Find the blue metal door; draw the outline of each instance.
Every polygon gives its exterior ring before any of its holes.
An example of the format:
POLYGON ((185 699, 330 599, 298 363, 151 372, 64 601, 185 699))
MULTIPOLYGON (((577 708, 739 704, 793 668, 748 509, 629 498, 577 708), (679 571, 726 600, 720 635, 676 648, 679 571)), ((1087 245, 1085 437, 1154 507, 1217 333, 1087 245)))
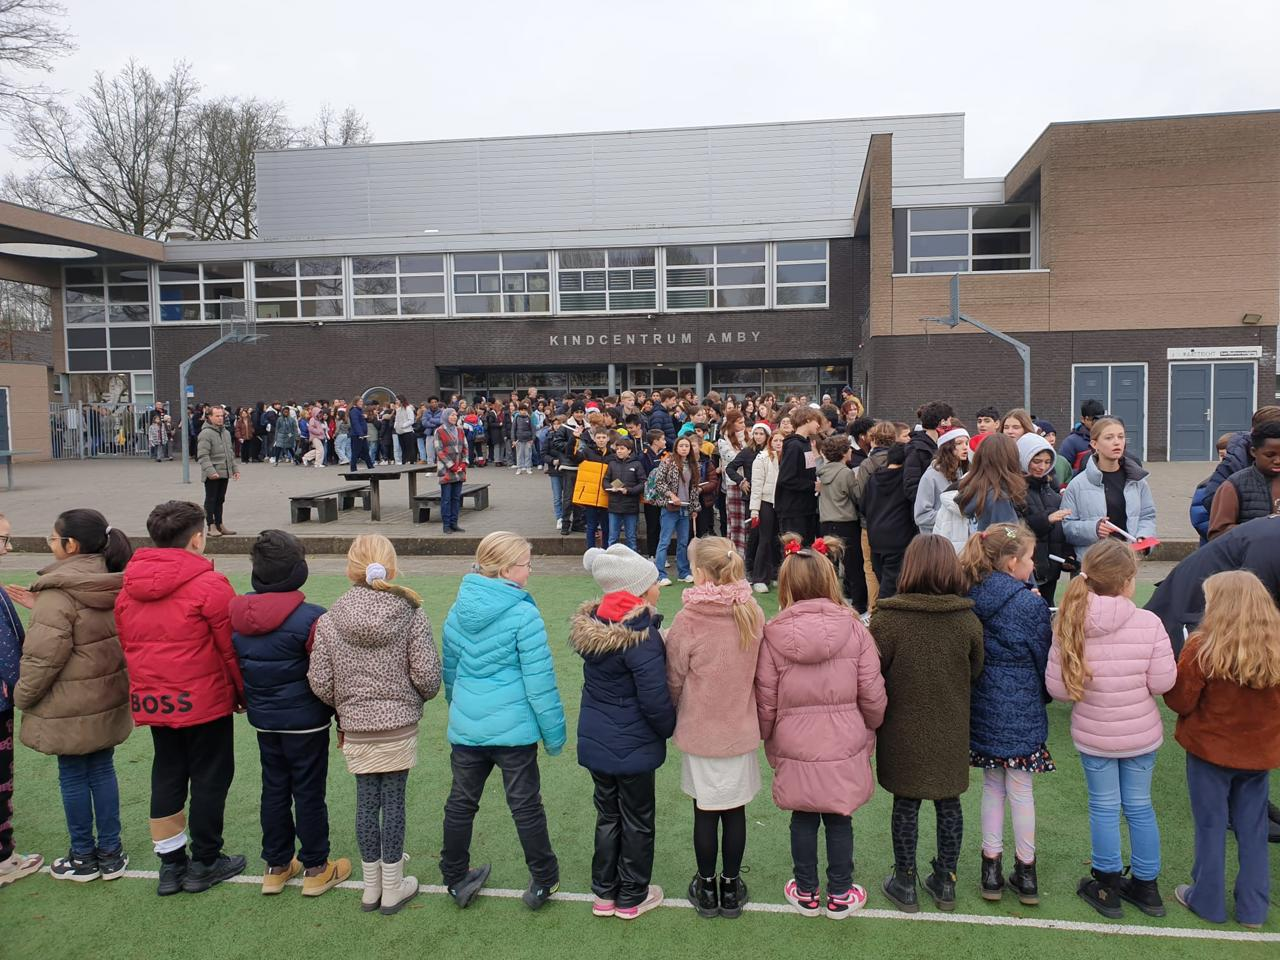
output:
POLYGON ((1212 387, 1213 373, 1211 364, 1176 364, 1170 364, 1170 426, 1169 459, 1174 461, 1209 460, 1213 448, 1212 429, 1212 387))
POLYGON ((1145 367, 1137 365, 1111 367, 1111 395, 1107 411, 1125 423, 1127 451, 1142 460, 1146 459, 1145 442, 1146 398, 1145 367))
MULTIPOLYGON (((1074 371, 1074 382, 1073 405, 1071 416, 1074 425, 1079 415, 1080 407, 1086 400, 1093 399, 1098 400, 1109 410, 1110 382, 1110 367, 1106 365, 1097 365, 1093 366, 1077 366, 1074 371)), ((1059 436, 1065 436, 1064 432, 1059 436)))
POLYGON ((1216 444, 1216 439, 1225 433, 1250 429, 1252 414, 1255 406, 1256 390, 1255 378, 1256 368, 1253 363, 1214 363, 1212 419, 1212 439, 1216 444))

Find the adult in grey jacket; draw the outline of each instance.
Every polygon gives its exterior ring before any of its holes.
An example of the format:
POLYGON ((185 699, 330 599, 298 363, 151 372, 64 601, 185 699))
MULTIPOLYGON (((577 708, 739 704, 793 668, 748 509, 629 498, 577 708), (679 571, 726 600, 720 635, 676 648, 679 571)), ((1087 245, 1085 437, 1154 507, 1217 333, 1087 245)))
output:
POLYGON ((197 440, 197 459, 202 471, 205 489, 205 501, 204 505, 210 537, 233 535, 235 531, 227 529, 223 521, 223 508, 229 481, 239 479, 239 473, 235 466, 234 451, 231 433, 225 427, 226 410, 218 406, 210 408, 197 440))
MULTIPOLYGON (((1103 524, 1111 524, 1104 484, 1104 472, 1099 463, 1100 454, 1095 453, 1086 463, 1084 470, 1069 482, 1062 501, 1062 508, 1070 511, 1070 516, 1062 524, 1067 541, 1076 547, 1077 557, 1082 559, 1089 548, 1109 534, 1103 524)), ((1147 481, 1148 472, 1122 454, 1120 458, 1112 461, 1123 474, 1123 497, 1127 524, 1123 529, 1136 538, 1154 537, 1156 533, 1156 509, 1147 481)))

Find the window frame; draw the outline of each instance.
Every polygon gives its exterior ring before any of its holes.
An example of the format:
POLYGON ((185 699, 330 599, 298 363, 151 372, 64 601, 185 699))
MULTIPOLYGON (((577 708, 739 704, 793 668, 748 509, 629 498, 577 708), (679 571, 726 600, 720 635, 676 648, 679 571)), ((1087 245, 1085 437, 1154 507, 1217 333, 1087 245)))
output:
POLYGON ((558 249, 553 252, 555 256, 553 315, 573 317, 595 314, 627 315, 658 313, 662 302, 662 252, 664 248, 658 245, 622 247, 591 247, 558 249), (653 271, 653 306, 633 308, 616 308, 612 306, 614 290, 610 286, 610 273, 625 270, 629 274, 631 285, 629 289, 615 291, 621 294, 651 291, 635 288, 635 276, 637 271, 653 271), (583 289, 576 291, 563 291, 560 286, 561 273, 584 275, 589 272, 600 272, 604 274, 604 287, 598 291, 583 289), (610 266, 610 255, 616 250, 647 250, 653 253, 653 266, 610 266), (601 309, 564 309, 562 293, 577 294, 597 293, 603 293, 606 305, 601 309), (605 255, 604 267, 562 267, 561 260, 562 255, 583 252, 599 252, 605 255))
POLYGON ((279 322, 315 323, 350 319, 348 300, 348 267, 345 256, 324 256, 264 257, 246 260, 247 268, 252 274, 246 280, 253 295, 252 302, 255 321, 271 323, 279 322), (272 261, 293 261, 294 271, 291 277, 258 277, 258 263, 272 261), (282 283, 291 279, 295 287, 293 298, 274 296, 260 297, 256 287, 259 282, 273 282, 282 283), (334 260, 338 263, 337 273, 305 276, 301 273, 300 263, 304 260, 334 260), (307 281, 326 281, 337 280, 342 288, 335 294, 303 296, 301 290, 302 282, 307 281), (336 314, 319 314, 307 315, 303 313, 303 304, 334 300, 339 304, 340 312, 336 314), (288 303, 292 300, 295 312, 292 316, 264 317, 259 314, 259 308, 263 305, 288 303))
POLYGON ((222 323, 232 317, 220 317, 211 320, 205 316, 205 309, 211 306, 222 307, 223 299, 212 299, 206 296, 206 287, 222 283, 238 283, 244 288, 244 296, 238 301, 233 300, 225 302, 240 303, 244 310, 243 317, 248 317, 252 302, 250 297, 249 260, 218 259, 205 261, 170 261, 166 264, 156 264, 154 289, 153 293, 156 309, 152 326, 206 325, 222 323), (194 281, 166 281, 161 279, 161 272, 165 266, 196 266, 199 275, 194 282, 198 288, 200 297, 196 300, 163 301, 160 294, 164 288, 189 285, 194 281), (240 280, 226 280, 208 279, 205 274, 205 264, 225 264, 240 263, 242 275, 240 280), (199 307, 200 317, 195 320, 164 320, 162 314, 166 305, 183 307, 192 305, 199 307))
POLYGON ((904 208, 906 213, 906 243, 904 273, 897 275, 932 276, 958 273, 975 274, 1026 273, 1039 269, 1039 205, 1032 203, 999 204, 937 205, 904 208), (1027 253, 999 254, 974 254, 974 237, 994 234, 1028 234, 1030 240, 1027 253), (977 228, 973 226, 976 211, 1002 207, 1025 207, 1029 215, 1028 227, 977 228), (912 252, 912 239, 930 236, 965 236, 966 253, 962 255, 915 256, 912 252), (938 210, 966 210, 966 229, 916 230, 912 227, 915 215, 920 212, 938 210), (996 261, 1027 260, 1028 267, 987 270, 974 270, 975 261, 996 261), (924 271, 912 269, 916 263, 951 263, 964 261, 965 267, 959 270, 924 271))
POLYGON ((779 310, 814 309, 824 309, 830 306, 831 267, 830 262, 830 241, 828 237, 808 240, 787 240, 775 241, 770 244, 772 265, 769 277, 769 297, 771 308, 779 310), (824 290, 824 297, 822 303, 783 304, 778 301, 777 293, 780 288, 811 287, 820 285, 815 281, 779 283, 777 274, 781 266, 822 263, 825 269, 825 278, 821 283, 824 290), (778 246, 787 243, 807 243, 821 242, 824 246, 824 259, 788 260, 778 260, 778 246))
POLYGON ((461 251, 447 254, 449 265, 447 280, 449 317, 460 319, 476 317, 512 316, 549 317, 556 315, 555 290, 555 251, 548 249, 461 251), (544 296, 544 291, 529 292, 528 287, 528 275, 547 274, 548 281, 546 310, 519 311, 506 309, 508 297, 544 296), (456 257, 497 255, 498 290, 494 291, 480 291, 479 277, 494 274, 494 270, 457 270, 456 257), (499 311, 459 311, 457 303, 458 296, 497 296, 499 311), (507 255, 540 254, 546 257, 547 266, 543 268, 506 268, 505 261, 507 255), (458 276, 473 276, 477 278, 476 291, 459 293, 455 287, 458 276), (506 277, 521 275, 524 289, 519 291, 507 291, 506 277))
POLYGON ((62 285, 61 296, 63 335, 63 362, 67 375, 94 374, 131 374, 137 372, 152 373, 154 366, 154 344, 151 330, 155 322, 153 281, 155 277, 154 263, 137 261, 82 264, 63 264, 61 274, 62 285), (111 290, 112 286, 141 288, 146 292, 143 302, 129 301, 119 305, 135 307, 145 305, 147 316, 145 320, 111 321, 111 290), (101 291, 102 298, 100 319, 88 322, 70 322, 67 318, 67 308, 86 305, 67 303, 67 294, 75 290, 87 290, 95 287, 101 291), (103 330, 103 346, 71 347, 69 333, 82 330, 103 330), (118 352, 144 350, 149 355, 146 368, 131 366, 116 367, 113 354, 118 352), (78 269, 96 269, 102 271, 100 284, 67 284, 67 271, 78 269), (132 344, 113 345, 112 331, 146 330, 147 344, 143 346, 132 344), (102 353, 106 356, 106 365, 82 369, 74 369, 71 361, 73 354, 102 353), (139 267, 147 271, 145 280, 132 280, 111 284, 110 272, 114 269, 139 267))
POLYGON ((358 321, 382 321, 402 319, 413 320, 437 320, 450 318, 450 284, 449 255, 444 253, 390 253, 386 254, 355 254, 346 258, 346 268, 350 278, 349 315, 346 319, 358 321), (441 277, 442 288, 440 293, 408 294, 402 292, 401 278, 432 277, 441 277), (422 271, 404 272, 402 262, 405 257, 439 256, 441 261, 440 271, 422 271), (388 259, 394 260, 394 273, 355 273, 355 261, 361 259, 388 259), (394 279, 394 292, 383 294, 363 294, 357 292, 356 285, 362 279, 394 279), (442 311, 438 313, 404 312, 405 299, 419 299, 429 297, 442 299, 442 311), (396 312, 392 314, 381 313, 365 315, 358 312, 357 303, 385 299, 395 300, 396 312))
POLYGON ((733 241, 722 242, 670 244, 662 246, 662 288, 661 311, 669 313, 719 312, 738 311, 766 311, 772 308, 772 277, 773 243, 769 241, 733 241), (724 268, 760 266, 765 274, 762 284, 719 284, 719 269, 724 268), (710 264, 670 265, 668 255, 671 249, 682 247, 712 247, 713 258, 710 264), (719 293, 723 290, 737 290, 741 289, 762 289, 764 296, 761 305, 737 306, 718 306, 719 293), (763 247, 763 259, 758 261, 720 263, 720 251, 722 247, 758 245, 763 247), (669 274, 671 270, 707 268, 711 274, 711 283, 706 285, 671 286, 669 274), (670 294, 673 289, 679 292, 708 290, 711 294, 710 306, 672 307, 670 303, 670 294))

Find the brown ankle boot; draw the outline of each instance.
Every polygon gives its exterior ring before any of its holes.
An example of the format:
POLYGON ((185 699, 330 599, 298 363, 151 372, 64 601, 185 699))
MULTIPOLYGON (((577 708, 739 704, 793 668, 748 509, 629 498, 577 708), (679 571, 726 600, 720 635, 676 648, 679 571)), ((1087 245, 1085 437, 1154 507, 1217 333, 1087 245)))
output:
POLYGON ((236 531, 228 529, 225 524, 219 524, 218 528, 222 536, 231 536, 236 535, 236 531))
POLYGON ((207 538, 212 539, 221 537, 222 534, 216 525, 210 525, 207 532, 207 538))

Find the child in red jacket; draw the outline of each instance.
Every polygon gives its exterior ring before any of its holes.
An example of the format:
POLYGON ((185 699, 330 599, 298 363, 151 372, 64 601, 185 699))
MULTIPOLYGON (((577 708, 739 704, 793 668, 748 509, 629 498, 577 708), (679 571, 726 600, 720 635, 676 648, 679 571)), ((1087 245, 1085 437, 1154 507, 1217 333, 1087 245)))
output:
POLYGON ((245 857, 222 854, 222 832, 225 801, 234 774, 233 713, 244 708, 243 682, 232 642, 228 607, 235 591, 204 555, 206 518, 202 508, 190 502, 168 501, 154 508, 147 520, 148 533, 157 547, 136 551, 124 572, 124 586, 116 602, 115 616, 130 678, 132 712, 136 725, 151 727, 153 750, 150 826, 154 849, 162 862, 157 894, 198 893, 245 870, 245 857), (191 862, 186 852, 188 790, 190 794, 191 862))

